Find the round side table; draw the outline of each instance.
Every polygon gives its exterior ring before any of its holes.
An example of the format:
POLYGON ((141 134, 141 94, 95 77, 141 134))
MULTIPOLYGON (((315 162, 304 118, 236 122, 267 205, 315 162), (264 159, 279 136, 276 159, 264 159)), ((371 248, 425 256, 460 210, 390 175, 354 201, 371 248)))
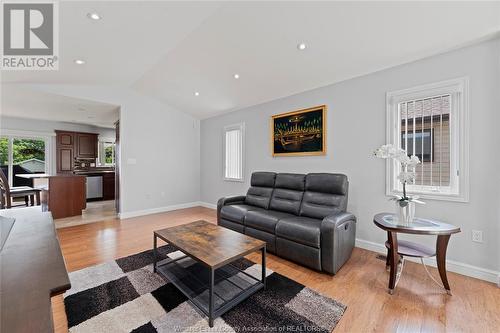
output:
POLYGON ((451 290, 447 279, 446 270, 446 256, 447 246, 451 235, 460 232, 460 228, 452 225, 435 220, 429 219, 415 218, 413 222, 409 224, 404 224, 400 222, 395 214, 387 213, 380 213, 374 216, 374 223, 380 228, 387 231, 388 240, 385 244, 387 249, 387 254, 386 267, 390 267, 390 274, 388 290, 392 295, 401 275, 405 256, 409 257, 420 258, 425 269, 434 282, 439 284, 430 274, 423 260, 423 258, 436 256, 438 269, 443 286, 442 286, 450 296, 451 290), (397 236, 398 233, 425 235, 437 235, 436 248, 432 249, 417 243, 402 240, 398 241, 397 236), (402 257, 400 272, 398 272, 398 264, 402 257))

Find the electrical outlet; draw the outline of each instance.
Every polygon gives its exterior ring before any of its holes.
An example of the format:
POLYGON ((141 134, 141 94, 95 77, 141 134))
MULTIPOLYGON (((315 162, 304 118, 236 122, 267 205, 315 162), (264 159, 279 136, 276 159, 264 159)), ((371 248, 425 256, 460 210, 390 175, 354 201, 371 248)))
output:
POLYGON ((483 243, 483 232, 479 230, 472 230, 472 241, 474 242, 483 243))

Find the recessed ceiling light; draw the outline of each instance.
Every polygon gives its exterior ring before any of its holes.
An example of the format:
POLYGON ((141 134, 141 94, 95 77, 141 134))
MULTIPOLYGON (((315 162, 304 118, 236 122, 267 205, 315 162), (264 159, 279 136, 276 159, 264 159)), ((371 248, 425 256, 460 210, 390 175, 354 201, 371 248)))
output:
POLYGON ((298 50, 305 50, 307 46, 306 45, 305 43, 301 43, 297 45, 298 50))
POLYGON ((234 74, 233 78, 234 76, 234 79, 239 79, 240 77, 240 75, 238 74, 234 74))
POLYGON ((194 92, 195 97, 196 96, 199 96, 201 94, 198 92, 194 92))
POLYGON ((98 13, 94 12, 90 12, 92 13, 88 13, 87 16, 89 19, 96 20, 100 20, 101 18, 101 17, 98 13))
POLYGON ((85 61, 81 59, 78 59, 74 60, 75 64, 80 65, 86 64, 85 63, 85 61))

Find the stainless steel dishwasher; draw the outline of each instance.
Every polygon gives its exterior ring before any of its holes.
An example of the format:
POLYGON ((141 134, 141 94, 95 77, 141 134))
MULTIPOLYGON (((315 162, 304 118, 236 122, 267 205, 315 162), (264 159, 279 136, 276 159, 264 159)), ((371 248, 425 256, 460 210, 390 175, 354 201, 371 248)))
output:
POLYGON ((102 198, 103 196, 103 177, 101 176, 87 176, 86 179, 86 198, 89 199, 93 199, 102 198))

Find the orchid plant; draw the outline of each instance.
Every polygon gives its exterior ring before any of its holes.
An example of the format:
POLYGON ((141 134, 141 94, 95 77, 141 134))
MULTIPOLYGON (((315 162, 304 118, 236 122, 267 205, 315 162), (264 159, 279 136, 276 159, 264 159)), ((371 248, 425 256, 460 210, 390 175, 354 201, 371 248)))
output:
POLYGON ((418 196, 409 197, 407 196, 406 187, 407 184, 414 184, 416 177, 416 166, 421 162, 417 155, 412 155, 409 157, 406 151, 391 144, 386 144, 375 150, 374 155, 379 158, 386 159, 391 158, 401 164, 401 171, 397 177, 403 186, 403 196, 398 195, 391 199, 392 200, 398 201, 401 207, 405 207, 410 202, 414 202, 424 204, 424 202, 418 200, 418 196))

